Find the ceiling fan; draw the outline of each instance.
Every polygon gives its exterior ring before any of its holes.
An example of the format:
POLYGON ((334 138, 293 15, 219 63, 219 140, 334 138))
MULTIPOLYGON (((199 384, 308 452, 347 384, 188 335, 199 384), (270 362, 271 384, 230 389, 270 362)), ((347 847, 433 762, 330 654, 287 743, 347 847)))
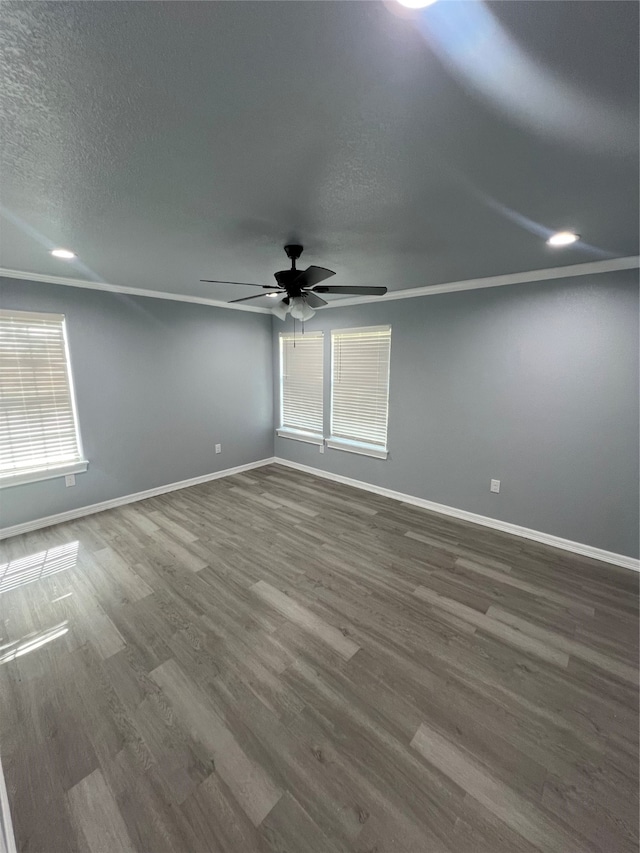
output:
POLYGON ((230 303, 243 302, 268 296, 274 298, 282 294, 286 295, 274 306, 273 311, 282 321, 290 311, 292 318, 304 321, 309 319, 315 315, 315 309, 328 303, 317 294, 384 295, 388 289, 383 286, 359 287, 326 285, 321 283, 335 274, 332 270, 312 265, 302 272, 296 268, 296 261, 302 253, 304 246, 296 244, 284 245, 284 250, 291 262, 291 269, 279 271, 274 274, 277 284, 277 289, 269 285, 260 285, 243 282, 237 282, 214 280, 200 280, 205 283, 216 283, 260 287, 268 292, 232 300, 230 303))

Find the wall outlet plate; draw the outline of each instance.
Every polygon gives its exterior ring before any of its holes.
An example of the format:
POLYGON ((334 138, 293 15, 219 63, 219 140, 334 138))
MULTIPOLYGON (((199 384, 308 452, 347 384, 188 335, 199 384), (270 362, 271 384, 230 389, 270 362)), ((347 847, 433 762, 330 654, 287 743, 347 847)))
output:
POLYGON ((491 479, 490 484, 490 491, 494 493, 499 493, 500 489, 501 481, 497 479, 491 479))
POLYGON ((71 487, 76 485, 76 481, 75 474, 67 474, 69 475, 65 475, 65 486, 67 487, 71 487))
POLYGON ((216 444, 215 447, 215 453, 217 454, 221 453, 221 444, 216 444))
POLYGON ((319 445, 319 453, 321 453, 321 454, 325 452, 325 447, 324 443, 319 445))

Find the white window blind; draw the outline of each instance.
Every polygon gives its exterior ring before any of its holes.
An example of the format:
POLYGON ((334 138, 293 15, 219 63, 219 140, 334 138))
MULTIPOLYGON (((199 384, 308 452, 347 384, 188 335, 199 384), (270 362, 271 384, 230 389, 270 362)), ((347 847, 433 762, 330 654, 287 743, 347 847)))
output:
POLYGON ((82 457, 76 419, 65 332, 64 315, 0 310, 0 485, 10 485, 85 470, 87 465, 82 457))
POLYGON ((328 442, 329 446, 341 447, 340 440, 372 446, 386 452, 387 442, 388 405, 391 328, 385 326, 332 331, 332 379, 331 438, 328 442))
POLYGON ((281 417, 281 434, 289 431, 306 434, 321 440, 323 432, 323 332, 314 332, 296 336, 285 334, 280 334, 281 417))

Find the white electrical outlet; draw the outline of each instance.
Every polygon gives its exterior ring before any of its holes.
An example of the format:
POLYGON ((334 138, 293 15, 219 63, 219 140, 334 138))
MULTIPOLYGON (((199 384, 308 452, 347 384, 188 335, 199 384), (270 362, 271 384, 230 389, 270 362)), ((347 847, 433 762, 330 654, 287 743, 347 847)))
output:
POLYGON ((322 444, 320 445, 319 446, 319 451, 321 454, 325 452, 325 446, 326 445, 322 444))
POLYGON ((501 481, 497 479, 491 479, 490 484, 490 491, 494 493, 499 493, 500 489, 501 481))
POLYGON ((71 487, 76 485, 76 479, 74 474, 67 474, 69 475, 65 475, 65 486, 67 487, 71 487))
POLYGON ((221 453, 221 444, 216 444, 215 447, 215 453, 217 454, 221 453))

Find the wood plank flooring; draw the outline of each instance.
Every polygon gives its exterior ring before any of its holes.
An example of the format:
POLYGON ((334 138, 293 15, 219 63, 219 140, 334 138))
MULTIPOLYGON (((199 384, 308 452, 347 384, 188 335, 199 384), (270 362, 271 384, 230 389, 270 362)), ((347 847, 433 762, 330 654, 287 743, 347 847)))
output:
POLYGON ((270 466, 8 540, 2 545, 0 573, 0 744, 18 849, 25 853, 511 853, 633 853, 638 851, 638 575, 277 466, 270 466))

